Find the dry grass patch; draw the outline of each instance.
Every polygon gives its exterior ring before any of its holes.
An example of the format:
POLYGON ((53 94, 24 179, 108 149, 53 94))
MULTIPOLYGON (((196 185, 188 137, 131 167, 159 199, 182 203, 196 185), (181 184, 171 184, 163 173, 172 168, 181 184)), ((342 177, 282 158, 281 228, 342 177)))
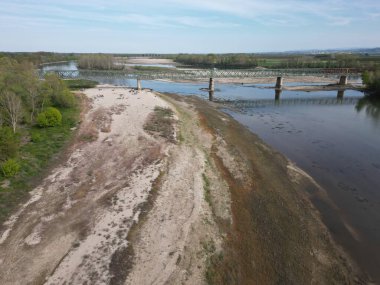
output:
POLYGON ((162 137, 172 142, 176 141, 175 140, 175 133, 174 126, 173 111, 169 108, 165 108, 156 106, 153 113, 149 116, 144 126, 144 130, 145 130, 154 136, 162 137))

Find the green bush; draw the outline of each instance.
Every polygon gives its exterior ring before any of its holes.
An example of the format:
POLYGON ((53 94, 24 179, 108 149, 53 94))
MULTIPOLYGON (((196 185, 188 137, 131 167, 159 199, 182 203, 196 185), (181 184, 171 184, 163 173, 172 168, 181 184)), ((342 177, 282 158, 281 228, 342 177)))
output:
POLYGON ((62 121, 62 116, 59 110, 55 108, 51 107, 48 107, 44 112, 40 113, 37 117, 37 122, 40 127, 53 127, 59 125, 61 125, 62 121))
POLYGON ((363 82, 367 87, 370 91, 374 91, 378 96, 380 93, 380 70, 376 70, 374 71, 367 71, 362 74, 362 78, 363 82))
POLYGON ((8 159, 16 156, 19 148, 19 141, 18 136, 14 134, 11 128, 7 127, 0 127, 0 161, 4 161, 8 159))
POLYGON ((1 169, 4 177, 9 178, 14 176, 18 173, 20 169, 20 165, 18 164, 16 160, 12 159, 8 159, 8 160, 1 164, 1 169))
POLYGON ((37 133, 38 132, 34 132, 32 133, 31 134, 31 141, 35 143, 38 142, 39 142, 43 139, 42 138, 41 134, 37 133))
POLYGON ((53 97, 53 101, 54 105, 58 107, 62 107, 66 108, 73 107, 75 103, 75 98, 73 94, 67 89, 64 89, 60 94, 53 97))

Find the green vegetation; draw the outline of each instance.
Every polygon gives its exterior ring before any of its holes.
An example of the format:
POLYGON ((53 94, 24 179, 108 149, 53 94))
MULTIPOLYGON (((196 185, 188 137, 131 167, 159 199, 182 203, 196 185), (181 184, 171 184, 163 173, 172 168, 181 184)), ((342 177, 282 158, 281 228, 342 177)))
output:
POLYGON ((205 68, 214 68, 212 67, 221 68, 253 68, 258 66, 258 62, 256 57, 252 55, 247 54, 225 55, 219 55, 211 54, 205 55, 181 54, 175 58, 175 61, 183 64, 188 65, 205 68))
POLYGON ((245 54, 210 54, 206 55, 196 54, 181 54, 174 57, 175 61, 184 65, 205 68, 219 68, 223 69, 234 68, 254 68, 258 67, 271 68, 355 68, 372 70, 377 67, 380 67, 380 56, 376 55, 343 53, 332 53, 330 54, 245 54))
POLYGON ((205 201, 211 206, 212 206, 211 196, 210 189, 210 182, 206 174, 204 172, 202 175, 203 180, 204 194, 205 201))
POLYGON ((10 58, 15 60, 18 62, 29 62, 35 64, 33 65, 38 65, 46 63, 58 62, 65 61, 70 61, 77 60, 78 56, 73 53, 63 53, 41 52, 31 53, 25 52, 0 52, 0 59, 3 58, 10 58))
POLYGON ((82 55, 79 57, 78 66, 81 69, 98 69, 102 70, 119 69, 115 64, 113 55, 99 54, 89 54, 87 55, 82 55))
POLYGON ((12 210, 26 197, 33 184, 34 178, 41 175, 53 156, 58 153, 71 135, 71 128, 76 125, 79 117, 78 99, 70 92, 65 83, 55 75, 49 75, 43 80, 38 79, 33 65, 27 62, 21 62, 8 58, 0 58, 0 65, 0 187, 0 223, 4 221, 12 210))
POLYGON ((157 106, 154 109, 154 113, 153 113, 145 124, 143 129, 153 134, 167 139, 170 141, 174 142, 174 138, 173 115, 173 111, 169 108, 165 108, 157 106))
POLYGON ((60 125, 62 122, 62 116, 59 110, 53 107, 48 107, 45 111, 41 112, 37 117, 37 122, 40 127, 54 127, 60 125))
POLYGON ((65 80, 66 85, 69 89, 74 90, 84 89, 89 88, 94 88, 99 83, 97 82, 92 80, 78 79, 67 79, 69 80, 65 80))
POLYGON ((20 166, 15 159, 9 159, 7 160, 1 164, 1 169, 4 177, 8 178, 13 177, 19 172, 20 168, 20 166))
POLYGON ((164 67, 156 66, 141 66, 135 65, 137 66, 133 66, 132 69, 140 71, 160 71, 169 72, 174 70, 175 72, 175 69, 168 68, 164 67))
POLYGON ((19 147, 19 141, 18 136, 14 133, 12 129, 8 127, 1 127, 0 130, 0 161, 4 161, 12 157, 16 157, 19 147))
POLYGON ((371 95, 374 95, 380 98, 380 68, 373 71, 367 71, 363 73, 362 78, 363 82, 371 93, 371 95))

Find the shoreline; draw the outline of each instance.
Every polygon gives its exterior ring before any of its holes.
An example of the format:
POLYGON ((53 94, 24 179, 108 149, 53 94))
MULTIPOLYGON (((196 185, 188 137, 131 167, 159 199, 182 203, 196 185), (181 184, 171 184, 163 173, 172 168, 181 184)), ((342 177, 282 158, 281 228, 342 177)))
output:
MULTIPOLYGON (((193 96, 185 97, 183 100, 180 95, 168 94, 170 98, 174 97, 177 100, 193 103, 202 118, 203 124, 208 130, 216 132, 217 136, 221 136, 227 145, 226 147, 230 148, 234 154, 234 159, 245 165, 257 165, 254 169, 252 185, 264 183, 265 187, 270 187, 273 192, 283 198, 283 194, 277 191, 284 187, 282 183, 279 189, 273 189, 273 184, 276 184, 276 180, 290 180, 291 185, 289 190, 295 186, 296 192, 288 195, 294 195, 292 199, 301 199, 306 206, 302 207, 304 212, 301 214, 309 217, 307 219, 315 220, 309 225, 315 232, 310 237, 316 242, 315 238, 323 232, 324 237, 323 246, 328 247, 330 252, 324 257, 337 255, 338 260, 345 260, 344 263, 349 264, 349 269, 344 278, 349 277, 344 282, 351 282, 361 284, 366 284, 367 277, 363 274, 356 263, 340 245, 334 241, 327 228, 323 222, 320 214, 311 201, 311 196, 308 191, 319 193, 313 195, 327 203, 331 203, 325 191, 306 173, 297 167, 282 154, 269 147, 258 137, 228 115, 216 110, 219 106, 219 103, 208 102, 204 105, 204 101, 199 98, 193 96), (270 169, 267 169, 270 164, 274 168, 282 168, 280 176, 272 176, 268 173, 274 172, 270 169), (252 152, 252 147, 257 155, 251 158, 248 153, 252 152), (348 281, 352 272, 356 276, 350 281, 348 281), (261 182, 255 181, 255 177, 260 177, 261 182), (231 128, 237 130, 231 132, 231 128), (284 168, 288 169, 284 172, 284 168), (254 163, 251 159, 255 160, 254 163)), ((232 205, 236 205, 236 208, 232 210, 238 224, 245 219, 251 220, 249 217, 244 217, 246 211, 253 206, 246 202, 253 199, 248 197, 248 193, 234 193, 238 196, 232 198, 232 205)), ((241 187, 245 188, 238 177, 236 180, 233 172, 228 174, 230 166, 223 161, 223 158, 220 162, 230 180, 235 180, 230 182, 230 187, 238 189, 232 189, 232 197, 234 191, 241 192, 241 187)), ((247 241, 246 248, 242 244, 242 240, 237 241, 237 244, 227 245, 234 249, 243 247, 241 255, 245 255, 245 251, 250 247, 250 241, 257 239, 253 237, 247 241)), ((226 262, 227 264, 220 263, 215 266, 227 266, 223 269, 226 270, 235 262, 245 265, 237 256, 231 257, 234 261, 226 262)), ((268 282, 264 276, 260 284, 268 282)), ((342 264, 336 260, 336 266, 340 267, 342 264)), ((296 210, 291 208, 282 210, 296 210)), ((270 241, 274 237, 267 237, 270 241)), ((246 229, 247 223, 242 227, 246 229)), ((269 190, 262 188, 259 192, 263 190, 269 190)), ((262 246, 267 242, 264 240, 262 246)), ((328 285, 332 280, 327 281, 328 285)), ((260 271, 256 273, 260 276, 260 271)), ((251 191, 247 189, 242 191, 251 191)), ((321 278, 317 283, 322 281, 321 278)), ((250 180, 247 176, 246 180, 250 180)), ((339 282, 343 282, 342 278, 339 282)), ((319 274, 324 274, 320 271, 319 274)), ((222 281, 219 278, 218 282, 222 281)), ((259 215, 265 213, 258 213, 259 215)), ((275 231, 278 229, 271 229, 275 231)))
POLYGON ((219 284, 268 284, 282 281, 291 284, 344 282, 352 283, 363 278, 356 267, 334 242, 304 190, 318 188, 313 181, 293 165, 281 154, 270 148, 259 138, 230 117, 216 109, 214 104, 195 97, 161 94, 144 90, 139 92, 130 88, 111 86, 99 86, 83 91, 90 100, 89 109, 76 133, 76 143, 71 145, 67 155, 31 193, 31 197, 5 227, 7 232, 0 245, 0 271, 9 273, 0 275, 0 283, 9 284, 26 281, 49 284, 60 282, 130 284, 150 284, 155 280, 160 283, 205 284, 210 281, 219 284), (156 106, 172 109, 172 117, 157 121, 156 106), (170 124, 167 130, 156 129, 165 122, 170 124), (147 131, 146 124, 152 124, 154 131, 147 131))

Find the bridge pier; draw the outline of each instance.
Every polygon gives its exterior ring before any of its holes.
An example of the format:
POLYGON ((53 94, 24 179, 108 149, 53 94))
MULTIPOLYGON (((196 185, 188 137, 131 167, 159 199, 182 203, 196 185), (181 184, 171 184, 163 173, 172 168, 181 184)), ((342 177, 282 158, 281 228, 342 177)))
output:
POLYGON ((282 88, 283 82, 283 77, 277 77, 275 88, 280 88, 278 89, 282 88))
POLYGON ((209 91, 209 101, 213 101, 214 95, 214 91, 209 91))
POLYGON ((339 100, 343 99, 344 95, 344 90, 338 90, 337 95, 337 99, 341 99, 339 100))
POLYGON ((137 90, 140 91, 141 91, 142 87, 141 84, 141 80, 139 79, 137 79, 137 90))
POLYGON ((279 101, 280 99, 280 94, 281 96, 282 90, 280 89, 275 89, 275 101, 279 101))
POLYGON ((214 92, 215 86, 214 80, 215 79, 211 78, 209 80, 209 90, 210 92, 214 92))
POLYGON ((339 85, 343 85, 341 86, 347 85, 348 81, 348 79, 347 75, 342 75, 340 76, 339 85))

